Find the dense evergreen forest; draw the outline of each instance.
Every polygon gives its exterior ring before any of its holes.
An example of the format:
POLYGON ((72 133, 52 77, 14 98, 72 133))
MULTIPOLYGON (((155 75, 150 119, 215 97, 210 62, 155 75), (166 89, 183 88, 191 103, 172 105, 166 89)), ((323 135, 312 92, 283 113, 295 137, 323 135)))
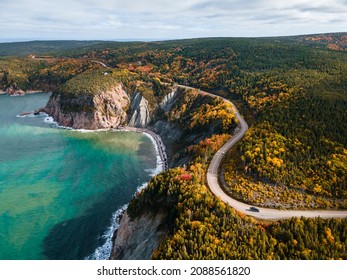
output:
MULTIPOLYGON (((237 105, 251 127, 245 138, 229 152, 223 165, 222 171, 225 178, 225 191, 238 199, 260 205, 281 208, 347 208, 347 72, 346 33, 274 38, 214 38, 142 43, 104 43, 50 53, 46 59, 0 57, 0 82, 3 89, 15 83, 23 89, 37 89, 54 90, 59 87, 69 91, 69 80, 79 81, 83 84, 84 79, 91 81, 92 74, 104 69, 97 61, 105 63, 126 82, 138 79, 151 85, 147 95, 154 96, 162 94, 161 83, 177 83, 191 86, 218 94, 231 100, 237 105)), ((206 186, 205 174, 210 158, 226 140, 234 123, 223 122, 222 119, 232 119, 224 105, 215 103, 216 114, 207 105, 192 114, 186 114, 189 121, 180 120, 192 128, 207 129, 212 119, 221 118, 220 125, 213 135, 196 145, 188 147, 185 152, 191 154, 192 161, 156 176, 145 190, 133 199, 128 209, 133 219, 144 211, 157 211, 165 209, 170 232, 168 237, 154 253, 153 258, 168 259, 347 259, 347 219, 312 219, 296 218, 274 222, 270 221, 259 221, 239 215, 211 194, 206 186)), ((180 106, 171 118, 183 115, 185 106, 180 106)))
POLYGON ((80 50, 86 47, 93 46, 106 42, 100 41, 76 41, 61 40, 57 41, 34 41, 11 43, 0 43, 0 56, 23 56, 31 54, 43 54, 51 52, 57 52, 57 51, 77 49, 80 50))

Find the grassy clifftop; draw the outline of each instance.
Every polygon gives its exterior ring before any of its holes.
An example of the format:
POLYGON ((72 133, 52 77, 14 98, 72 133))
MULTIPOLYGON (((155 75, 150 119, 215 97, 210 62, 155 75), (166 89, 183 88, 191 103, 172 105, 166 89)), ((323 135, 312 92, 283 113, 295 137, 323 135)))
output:
POLYGON ((65 83, 59 87, 55 92, 67 97, 71 97, 79 95, 87 95, 92 96, 101 92, 105 92, 116 85, 120 83, 124 84, 125 86, 129 85, 131 78, 132 74, 125 70, 113 70, 102 69, 98 70, 90 70, 76 76, 65 83))
MULTIPOLYGON (((274 200, 283 206, 305 208, 346 207, 347 193, 347 148, 346 144, 347 56, 344 43, 346 34, 336 34, 332 36, 306 36, 294 38, 267 38, 257 39, 217 38, 147 43, 111 44, 100 45, 75 52, 65 52, 65 57, 70 56, 75 58, 52 62, 43 61, 33 67, 15 68, 16 72, 12 72, 8 69, 0 73, 3 83, 21 78, 22 84, 35 85, 52 83, 56 86, 65 84, 58 89, 68 98, 82 95, 91 96, 116 82, 127 83, 132 74, 141 82, 139 88, 154 105, 161 95, 154 80, 190 85, 216 93, 235 101, 251 128, 246 136, 230 155, 232 159, 225 162, 226 178, 231 193, 241 195, 242 199, 269 206, 274 200), (107 70, 91 61, 102 61, 118 70, 107 70)), ((192 160, 184 166, 175 168, 154 178, 147 188, 130 203, 129 212, 134 219, 144 210, 155 211, 161 208, 168 209, 167 224, 171 226, 168 237, 154 254, 153 258, 191 259, 195 258, 218 259, 232 258, 263 259, 314 259, 347 258, 347 219, 294 219, 276 222, 261 222, 239 215, 212 195, 206 186, 205 174, 209 158, 225 140, 222 116, 228 117, 228 109, 220 104, 190 108, 193 99, 186 95, 164 117, 170 122, 174 122, 185 130, 185 137, 194 134, 194 130, 207 130, 216 124, 220 126, 207 138, 185 148, 182 154, 190 153, 192 160)), ((168 130, 169 137, 174 133, 168 130)), ((0 65, 8 61, 2 60, 0 65)))

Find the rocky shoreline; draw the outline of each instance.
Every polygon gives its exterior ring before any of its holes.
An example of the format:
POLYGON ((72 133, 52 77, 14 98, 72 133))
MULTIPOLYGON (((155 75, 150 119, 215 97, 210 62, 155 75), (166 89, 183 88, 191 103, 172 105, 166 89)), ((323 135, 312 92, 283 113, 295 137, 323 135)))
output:
MULTIPOLYGON (((54 91, 45 108, 36 111, 42 111, 51 116, 58 125, 75 129, 104 130, 124 130, 133 131, 145 134, 150 137, 156 148, 157 158, 157 169, 154 175, 163 171, 168 170, 169 166, 178 166, 177 153, 173 147, 181 140, 183 133, 178 123, 171 122, 165 117, 175 106, 180 100, 180 93, 177 88, 172 88, 171 92, 166 95, 160 103, 150 104, 143 94, 136 89, 130 96, 120 82, 108 88, 94 93, 77 94, 61 91, 54 91), (158 163, 162 164, 158 169, 158 163), (158 116, 157 111, 161 112, 158 116)), ((119 218, 113 221, 112 227, 117 229, 107 239, 105 245, 108 249, 112 240, 112 250, 106 257, 104 246, 97 248, 95 252, 86 259, 96 259, 101 256, 105 259, 150 259, 153 251, 167 235, 168 230, 165 225, 166 213, 154 213, 145 212, 130 221, 127 211, 125 209, 119 218)), ((190 139, 198 139, 202 136, 192 135, 190 139)))
MULTIPOLYGON (((113 214, 111 225, 104 235, 108 235, 104 244, 96 249, 93 254, 86 257, 87 260, 96 260, 115 259, 115 258, 131 256, 130 259, 137 258, 142 259, 147 258, 149 259, 153 250, 158 246, 157 242, 151 243, 152 245, 148 247, 139 249, 137 245, 141 239, 150 237, 150 234, 155 234, 156 226, 153 227, 153 224, 147 221, 151 221, 151 216, 141 217, 141 223, 130 221, 127 211, 128 205, 124 205, 113 214), (135 251, 136 256, 134 258, 134 252, 125 252, 124 248, 130 245, 123 245, 133 239, 126 233, 130 231, 132 232, 139 230, 145 235, 137 236, 131 247, 136 248, 135 251), (119 244, 123 244, 120 247, 119 244)), ((156 171, 151 175, 155 176, 161 172, 167 170, 168 168, 167 158, 164 145, 159 135, 148 129, 129 127, 125 127, 117 130, 135 132, 147 135, 152 141, 155 148, 157 161, 156 166, 156 171)), ((162 214, 155 217, 155 224, 159 223, 160 225, 162 219, 165 215, 162 214)), ((139 187, 134 195, 147 186, 148 182, 139 187)), ((161 237, 165 237, 165 232, 161 232, 161 237)))
POLYGON ((104 129, 115 129, 120 127, 127 123, 127 115, 126 110, 129 105, 129 97, 120 83, 106 90, 93 94, 68 94, 59 91, 53 92, 45 108, 45 112, 52 117, 61 126, 70 127, 74 129, 87 129, 91 130, 104 129))
POLYGON ((5 86, 1 92, 0 90, 0 95, 4 95, 19 96, 23 96, 27 94, 29 94, 42 92, 44 91, 38 90, 23 90, 16 84, 18 83, 12 83, 12 84, 6 87, 5 86))
MULTIPOLYGON (((96 249, 92 255, 86 257, 86 259, 109 259, 117 257, 126 257, 139 259, 150 258, 151 253, 156 247, 160 239, 165 236, 165 231, 157 232, 157 229, 165 215, 163 213, 154 217, 146 215, 138 221, 130 221, 126 211, 127 211, 127 205, 126 205, 113 214, 112 223, 108 231, 108 236, 104 244, 96 249), (131 235, 132 238, 127 238, 130 236, 126 233, 130 230, 138 231, 141 228, 145 228, 144 235, 131 235), (151 238, 151 246, 147 247, 148 243, 145 247, 137 246, 140 242, 138 241, 144 238, 151 238), (125 250, 124 248, 129 247, 123 243, 131 242, 133 248, 136 248, 135 252, 125 250), (159 239, 155 237, 159 234, 159 239), (116 253, 115 248, 119 249, 116 253)), ((115 129, 110 128, 110 131, 114 130, 114 131, 118 130, 135 132, 143 134, 150 138, 155 148, 156 154, 156 171, 151 175, 155 176, 161 172, 168 170, 168 159, 166 153, 166 148, 160 136, 152 131, 150 128, 142 128, 126 126, 115 129)), ((24 117, 28 115, 38 115, 41 113, 47 113, 45 108, 40 108, 30 112, 22 112, 19 116, 24 117)), ((138 192, 148 185, 147 183, 139 187, 138 192)), ((58 121, 56 125, 60 125, 58 121)))
MULTIPOLYGON (((171 92, 165 95, 160 103, 151 103, 136 89, 130 96, 123 84, 119 83, 108 88, 92 93, 79 93, 59 91, 53 92, 46 106, 29 114, 39 114, 43 112, 51 116, 59 126, 75 129, 101 130, 119 130, 132 131, 145 134, 150 138, 156 148, 157 166, 154 176, 173 167, 182 165, 189 159, 189 155, 182 156, 181 152, 177 152, 177 143, 184 146, 205 139, 209 131, 200 132, 200 134, 190 134, 188 140, 179 122, 170 120, 166 117, 180 105, 182 93, 177 87, 171 88, 171 92)), ((127 205, 120 211, 112 220, 111 226, 108 230, 106 242, 103 246, 97 248, 95 252, 86 259, 120 259, 137 260, 150 259, 153 252, 167 235, 169 231, 165 222, 168 214, 161 211, 154 213, 150 211, 144 211, 132 220, 127 213, 127 205), (109 233, 111 227, 113 232, 109 233)), ((147 184, 139 187, 138 191, 144 188, 147 184)), ((29 113, 23 113, 24 116, 29 113)))
POLYGON ((166 152, 166 148, 160 136, 154 132, 149 128, 142 128, 132 127, 126 126, 124 129, 128 131, 132 131, 141 133, 146 134, 147 134, 154 140, 154 144, 155 144, 157 152, 163 167, 163 171, 167 171, 168 169, 168 160, 166 152))
MULTIPOLYGON (((101 129, 133 131, 144 134, 150 138, 155 148, 157 164, 153 176, 163 171, 168 170, 168 158, 166 152, 166 148, 160 136, 153 131, 149 125, 150 118, 149 115, 148 103, 143 96, 137 92, 131 100, 120 84, 104 92, 101 92, 93 96, 76 96, 65 98, 61 93, 53 93, 50 98, 45 108, 40 108, 32 112, 23 112, 21 116, 44 113, 48 114, 59 126, 68 127, 75 129, 85 129, 96 130, 101 129), (93 111, 72 111, 76 108, 84 108, 88 105, 90 109, 93 105, 93 111), (129 105, 128 117, 124 109, 129 105)), ((123 206, 122 211, 117 211, 116 219, 114 213, 110 229, 113 229, 112 233, 108 232, 105 244, 97 248, 94 253, 86 258, 89 259, 103 259, 124 257, 131 259, 145 259, 150 258, 152 252, 165 234, 165 231, 157 230, 165 216, 163 213, 154 217, 150 215, 146 215, 135 221, 128 223, 127 206, 123 206), (129 230, 134 233, 141 228, 145 228, 145 235, 129 234, 129 230), (148 247, 148 243, 144 248, 143 239, 147 239, 152 245, 148 247), (128 247, 136 248, 134 252, 128 247)), ((146 183, 137 190, 139 191, 147 185, 146 183)))
POLYGON ((31 90, 27 91, 20 90, 11 92, 5 91, 0 91, 0 95, 4 95, 17 96, 23 96, 29 94, 42 93, 45 91, 39 90, 31 90))

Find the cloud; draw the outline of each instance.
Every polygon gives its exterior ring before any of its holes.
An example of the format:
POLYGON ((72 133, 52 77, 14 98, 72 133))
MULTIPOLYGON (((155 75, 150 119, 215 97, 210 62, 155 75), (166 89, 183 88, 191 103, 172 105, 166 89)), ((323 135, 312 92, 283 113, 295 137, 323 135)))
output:
POLYGON ((315 33, 333 31, 346 31, 347 21, 347 0, 247 0, 177 0, 173 1, 159 0, 63 0, 56 1, 38 0, 0 0, 2 16, 0 18, 0 34, 4 37, 32 37, 65 39, 63 38, 86 39, 146 38, 175 38, 221 36, 263 36, 295 34, 305 30, 306 33, 315 33))

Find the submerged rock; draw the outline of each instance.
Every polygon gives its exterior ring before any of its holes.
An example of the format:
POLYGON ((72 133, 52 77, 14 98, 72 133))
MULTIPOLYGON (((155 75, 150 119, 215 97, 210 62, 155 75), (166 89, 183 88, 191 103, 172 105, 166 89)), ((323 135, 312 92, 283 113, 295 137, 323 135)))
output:
POLYGON ((38 108, 40 109, 36 109, 33 113, 35 115, 39 115, 42 111, 44 113, 45 112, 45 108, 38 108))
POLYGON ((19 116, 23 117, 29 115, 33 114, 31 113, 33 112, 24 112, 19 115, 19 116))

